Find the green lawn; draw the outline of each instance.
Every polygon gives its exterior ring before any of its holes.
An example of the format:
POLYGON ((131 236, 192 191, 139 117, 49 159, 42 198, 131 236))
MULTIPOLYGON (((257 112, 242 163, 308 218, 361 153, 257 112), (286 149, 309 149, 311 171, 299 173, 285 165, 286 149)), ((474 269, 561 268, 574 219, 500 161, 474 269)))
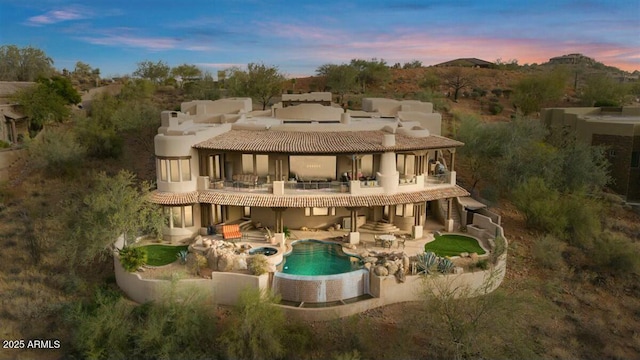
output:
POLYGON ((177 260, 176 256, 180 250, 187 250, 188 246, 155 245, 148 245, 142 247, 147 250, 147 264, 153 266, 160 266, 169 264, 177 260))
POLYGON ((476 253, 479 255, 486 254, 476 239, 462 235, 444 234, 446 235, 436 236, 434 241, 430 242, 425 245, 425 252, 432 252, 439 256, 458 256, 461 252, 476 253))

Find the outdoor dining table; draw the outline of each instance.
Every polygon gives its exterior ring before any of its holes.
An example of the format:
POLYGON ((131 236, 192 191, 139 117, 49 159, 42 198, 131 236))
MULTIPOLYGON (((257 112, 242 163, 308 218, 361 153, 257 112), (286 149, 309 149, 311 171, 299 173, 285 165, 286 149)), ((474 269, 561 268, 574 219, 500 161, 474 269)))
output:
POLYGON ((396 240, 396 236, 391 234, 386 234, 384 235, 379 235, 379 237, 378 238, 383 241, 385 246, 383 247, 387 247, 391 248, 391 246, 396 240))

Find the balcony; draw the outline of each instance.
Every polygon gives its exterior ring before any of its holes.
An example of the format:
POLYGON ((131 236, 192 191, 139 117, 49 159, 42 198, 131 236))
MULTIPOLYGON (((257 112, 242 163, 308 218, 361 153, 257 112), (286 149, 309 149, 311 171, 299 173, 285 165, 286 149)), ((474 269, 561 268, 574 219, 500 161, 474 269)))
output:
MULTIPOLYGON (((231 181, 216 179, 210 181, 208 177, 201 177, 199 189, 204 190, 282 195, 326 195, 335 194, 368 195, 385 194, 385 189, 378 179, 355 180, 344 182, 326 179, 322 180, 318 179, 302 180, 278 181, 270 182, 268 177, 260 177, 253 175, 233 176, 236 180, 231 181)), ((447 171, 443 174, 435 175, 403 175, 398 178, 397 190, 391 190, 391 193, 400 192, 412 192, 421 191, 426 189, 455 186, 456 182, 456 173, 447 171)))

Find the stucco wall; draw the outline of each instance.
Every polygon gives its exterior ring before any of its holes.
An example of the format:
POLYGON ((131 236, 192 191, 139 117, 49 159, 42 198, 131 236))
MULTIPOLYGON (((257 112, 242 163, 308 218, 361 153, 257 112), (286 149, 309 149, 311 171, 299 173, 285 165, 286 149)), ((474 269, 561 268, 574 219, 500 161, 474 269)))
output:
MULTIPOLYGON (((289 208, 283 212, 284 225, 291 229, 299 229, 304 226, 311 229, 316 228, 325 228, 333 225, 342 223, 342 218, 350 216, 350 212, 344 208, 335 208, 335 216, 331 215, 327 216, 305 216, 305 208, 289 208)), ((275 222, 275 213, 269 208, 258 208, 254 207, 251 211, 251 219, 254 223, 258 222, 273 229, 275 222)), ((359 211, 359 215, 365 215, 366 211, 359 211)))
POLYGON ((225 305, 234 305, 237 301, 240 294, 246 288, 266 289, 268 286, 269 275, 256 276, 236 273, 224 272, 212 272, 212 279, 184 279, 174 282, 167 280, 143 279, 139 274, 126 272, 120 264, 118 256, 114 256, 114 262, 116 281, 119 287, 134 301, 139 303, 143 303, 160 299, 167 294, 173 285, 178 293, 182 291, 199 291, 205 296, 210 297, 215 303, 225 305))

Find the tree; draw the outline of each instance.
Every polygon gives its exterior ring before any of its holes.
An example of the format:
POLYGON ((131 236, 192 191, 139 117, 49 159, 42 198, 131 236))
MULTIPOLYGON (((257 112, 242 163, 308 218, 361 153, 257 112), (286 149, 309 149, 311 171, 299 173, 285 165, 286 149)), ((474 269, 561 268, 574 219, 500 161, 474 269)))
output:
POLYGON ((29 154, 32 166, 46 170, 52 175, 70 175, 74 173, 79 169, 86 154, 86 149, 75 140, 74 136, 71 132, 61 129, 48 129, 39 138, 28 143, 29 154))
POLYGON ((69 117, 71 112, 67 105, 69 100, 64 98, 56 92, 51 90, 47 85, 40 83, 35 86, 24 89, 14 94, 13 99, 19 106, 21 110, 29 119, 29 127, 32 132, 38 132, 45 124, 53 122, 62 122, 69 117))
POLYGON ((551 102, 559 100, 563 95, 568 76, 566 72, 559 68, 547 74, 537 75, 532 75, 524 78, 517 82, 514 87, 514 104, 523 115, 527 115, 539 111, 541 107, 551 102))
POLYGON ((445 83, 451 88, 453 89, 454 101, 457 101, 460 90, 470 86, 474 83, 474 78, 472 74, 468 71, 460 67, 455 67, 443 74, 442 78, 443 78, 445 83))
POLYGON ((440 86, 441 80, 439 76, 432 71, 428 70, 424 74, 422 78, 419 83, 419 86, 422 88, 430 91, 433 92, 437 91, 438 87, 440 86))
POLYGON ((177 81, 180 88, 184 86, 185 82, 188 83, 201 80, 202 76, 202 72, 197 66, 189 64, 183 64, 178 66, 171 69, 171 76, 177 81))
POLYGON ((593 74, 586 78, 582 93, 580 97, 584 106, 619 106, 624 105, 625 97, 630 94, 630 87, 625 84, 615 80, 605 74, 593 74))
POLYGON ((70 266, 90 263, 94 258, 106 256, 114 250, 114 244, 117 238, 122 235, 126 246, 138 235, 147 234, 154 236, 159 236, 165 219, 158 206, 149 202, 147 198, 151 188, 151 184, 146 182, 139 184, 132 173, 122 170, 112 177, 103 172, 99 173, 93 177, 90 191, 81 196, 81 200, 77 206, 68 209, 68 234, 65 234, 63 247, 70 266))
POLYGON ((345 94, 355 91, 358 85, 357 80, 358 70, 352 66, 347 64, 338 65, 332 64, 323 64, 316 71, 317 75, 324 77, 326 85, 331 91, 338 94, 338 103, 342 103, 342 100, 345 94))
POLYGON ((262 104, 263 111, 265 110, 271 99, 281 93, 283 83, 285 79, 284 75, 280 73, 277 67, 254 63, 248 63, 246 72, 237 68, 233 68, 228 70, 229 75, 225 83, 230 93, 235 96, 249 96, 262 104))
POLYGON ((193 80, 202 76, 202 72, 197 66, 189 64, 183 64, 178 66, 171 69, 171 76, 176 77, 180 77, 184 80, 188 79, 193 80))
POLYGON ((44 78, 38 79, 38 82, 45 85, 50 91, 57 94, 61 97, 66 101, 67 105, 72 105, 80 103, 82 101, 81 97, 68 78, 60 76, 54 76, 48 79, 44 78))
POLYGON ((385 85, 391 78, 391 74, 386 62, 382 58, 381 60, 374 58, 370 60, 354 59, 351 60, 350 65, 356 69, 358 73, 357 76, 357 80, 361 87, 363 93, 365 93, 367 86, 376 85, 385 85))
POLYGON ((412 60, 411 62, 407 62, 403 64, 402 68, 405 69, 414 69, 421 68, 423 65, 421 61, 417 60, 412 60))
POLYGON ((155 83, 159 84, 168 78, 170 72, 170 68, 165 62, 161 61, 154 63, 147 60, 137 63, 137 69, 133 73, 134 76, 150 80, 155 83))
POLYGON ((19 48, 14 45, 5 45, 0 47, 0 80, 7 81, 33 81, 40 77, 49 77, 53 72, 53 60, 45 54, 42 50, 31 47, 19 48))
POLYGON ((221 96, 219 87, 217 83, 213 78, 210 73, 205 73, 202 79, 194 82, 189 82, 184 85, 185 95, 186 100, 218 100, 221 96))

